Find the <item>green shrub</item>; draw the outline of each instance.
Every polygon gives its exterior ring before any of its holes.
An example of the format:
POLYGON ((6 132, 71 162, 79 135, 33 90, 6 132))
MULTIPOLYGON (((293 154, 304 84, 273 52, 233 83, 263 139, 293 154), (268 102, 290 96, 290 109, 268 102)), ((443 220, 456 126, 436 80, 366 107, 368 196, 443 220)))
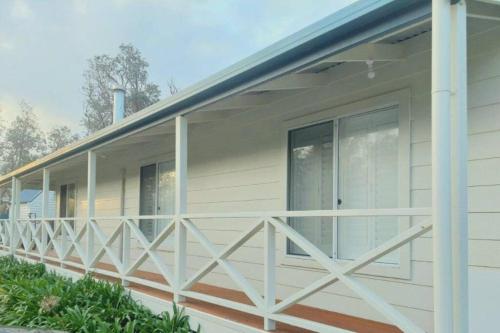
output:
POLYGON ((54 273, 47 272, 43 264, 30 264, 19 261, 11 257, 0 257, 0 324, 12 326, 21 326, 31 328, 43 328, 65 330, 71 332, 94 333, 116 333, 120 332, 129 333, 183 333, 194 332, 190 329, 189 317, 185 315, 183 310, 174 305, 172 314, 165 312, 159 315, 153 314, 150 310, 133 300, 128 292, 120 285, 94 279, 88 275, 75 282, 70 279, 58 276, 54 273))

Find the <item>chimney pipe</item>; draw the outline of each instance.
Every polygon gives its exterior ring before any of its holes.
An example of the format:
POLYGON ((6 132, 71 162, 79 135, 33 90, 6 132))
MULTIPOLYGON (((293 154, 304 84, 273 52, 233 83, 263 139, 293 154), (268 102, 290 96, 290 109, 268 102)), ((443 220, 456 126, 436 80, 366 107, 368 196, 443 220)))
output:
POLYGON ((125 90, 124 88, 119 86, 115 86, 113 89, 113 124, 114 124, 120 121, 124 118, 125 110, 125 90))

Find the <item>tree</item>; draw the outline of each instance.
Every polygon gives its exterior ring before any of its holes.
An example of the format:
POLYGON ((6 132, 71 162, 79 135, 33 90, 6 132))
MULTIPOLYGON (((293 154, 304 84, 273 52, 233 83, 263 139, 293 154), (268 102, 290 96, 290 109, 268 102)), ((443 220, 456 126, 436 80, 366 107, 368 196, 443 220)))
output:
POLYGON ((56 126, 50 130, 47 134, 47 147, 49 152, 53 152, 62 148, 78 140, 80 135, 72 133, 71 129, 67 126, 56 126))
POLYGON ((112 123, 112 111, 113 99, 112 88, 115 86, 120 86, 126 89, 126 101, 125 116, 132 114, 158 101, 160 97, 160 90, 158 85, 148 82, 148 74, 147 70, 149 65, 142 56, 139 50, 130 44, 122 44, 119 48, 119 54, 113 57, 108 55, 99 55, 94 57, 88 61, 88 68, 84 74, 84 82, 83 90, 85 97, 85 110, 82 123, 90 134, 109 125, 112 123))
POLYGON ((175 95, 179 90, 173 78, 171 78, 167 83, 168 93, 169 91, 170 95, 175 95))
POLYGON ((6 130, 2 146, 2 172, 9 172, 38 158, 45 153, 45 141, 43 132, 39 129, 38 121, 31 105, 24 101, 20 101, 19 105, 21 113, 15 119, 6 130))
POLYGON ((9 213, 11 198, 11 188, 7 186, 3 186, 5 187, 0 187, 0 219, 6 219, 9 217, 9 213))
POLYGON ((4 143, 3 137, 5 129, 4 120, 3 122, 2 115, 2 109, 0 105, 0 157, 3 156, 3 141, 4 143))

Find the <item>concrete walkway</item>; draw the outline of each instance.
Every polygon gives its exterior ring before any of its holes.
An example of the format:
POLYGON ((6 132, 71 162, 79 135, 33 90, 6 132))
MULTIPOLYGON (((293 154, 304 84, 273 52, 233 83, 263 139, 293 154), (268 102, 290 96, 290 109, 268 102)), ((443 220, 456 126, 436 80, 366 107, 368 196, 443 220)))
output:
POLYGON ((37 329, 32 329, 16 328, 1 326, 0 329, 0 333, 66 333, 62 331, 47 330, 37 329))

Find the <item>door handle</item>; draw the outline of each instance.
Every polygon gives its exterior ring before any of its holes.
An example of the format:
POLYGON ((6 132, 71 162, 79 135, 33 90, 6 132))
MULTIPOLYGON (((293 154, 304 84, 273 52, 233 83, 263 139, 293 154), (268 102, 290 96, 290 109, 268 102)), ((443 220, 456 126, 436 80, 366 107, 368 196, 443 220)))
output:
POLYGON ((342 199, 338 198, 337 201, 337 205, 341 205, 342 203, 342 199))

